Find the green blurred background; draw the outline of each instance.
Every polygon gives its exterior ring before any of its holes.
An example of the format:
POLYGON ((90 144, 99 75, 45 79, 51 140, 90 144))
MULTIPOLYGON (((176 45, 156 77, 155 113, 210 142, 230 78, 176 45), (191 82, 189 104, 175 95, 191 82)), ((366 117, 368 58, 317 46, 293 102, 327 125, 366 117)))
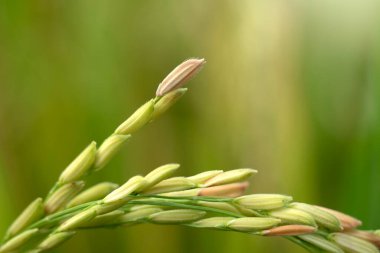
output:
MULTIPOLYGON (((157 85, 174 66, 189 57, 205 57, 208 63, 200 74, 189 85, 190 91, 173 109, 157 122, 137 133, 108 167, 91 178, 91 183, 104 180, 121 183, 130 176, 147 172, 161 164, 175 162, 182 163, 181 174, 190 175, 204 170, 254 167, 260 172, 252 181, 251 192, 287 193, 299 201, 323 205, 342 210, 363 220, 366 228, 380 228, 380 2, 375 0, 295 1, 256 0, 236 1, 211 1, 43 0, 30 1, 14 0, 0 0, 0 200, 0 231, 4 231, 17 214, 33 199, 46 193, 64 167, 92 140, 100 142, 139 105, 153 96, 157 85)), ((133 228, 82 233, 55 252, 219 252, 304 252, 281 238, 262 238, 240 234, 167 226, 141 225, 133 228)))

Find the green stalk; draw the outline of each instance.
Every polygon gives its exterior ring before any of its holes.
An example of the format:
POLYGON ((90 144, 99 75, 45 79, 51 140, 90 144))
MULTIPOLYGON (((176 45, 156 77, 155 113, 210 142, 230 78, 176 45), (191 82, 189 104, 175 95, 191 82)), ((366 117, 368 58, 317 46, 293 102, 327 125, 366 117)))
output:
POLYGON ((296 237, 291 236, 287 236, 283 238, 285 238, 290 241, 300 246, 306 250, 311 253, 321 253, 322 251, 312 245, 308 244, 310 243, 305 242, 300 239, 296 237))
POLYGON ((30 229, 43 227, 61 221, 70 217, 79 212, 84 210, 89 207, 96 205, 100 201, 94 201, 92 202, 91 202, 72 207, 53 214, 49 215, 38 221, 34 223, 29 227, 30 229))
POLYGON ((187 209, 197 210, 209 212, 226 216, 236 217, 237 218, 244 217, 243 215, 230 212, 213 208, 200 206, 185 204, 181 203, 169 202, 161 201, 163 202, 157 201, 151 201, 137 200, 133 200, 128 203, 134 205, 132 204, 145 205, 143 204, 150 205, 164 206, 173 207, 187 209))

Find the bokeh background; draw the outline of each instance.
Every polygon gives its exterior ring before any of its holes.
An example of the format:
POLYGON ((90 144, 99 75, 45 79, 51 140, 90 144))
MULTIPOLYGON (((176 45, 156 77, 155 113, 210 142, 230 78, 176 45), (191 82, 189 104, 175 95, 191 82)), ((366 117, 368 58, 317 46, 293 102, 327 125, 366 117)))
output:
MULTIPOLYGON (((356 216, 364 221, 364 228, 380 228, 380 2, 373 0, 278 1, 274 0, 215 1, 40 0, 36 1, 0 0, 0 231, 4 231, 17 214, 33 199, 46 193, 64 167, 92 140, 100 142, 139 105, 153 96, 157 85, 174 66, 189 57, 205 57, 208 63, 200 74, 190 82, 188 94, 165 116, 136 134, 108 167, 91 178, 90 183, 105 180, 120 183, 132 175, 146 173, 159 165, 170 162, 182 163, 181 175, 190 175, 204 170, 252 167, 261 172, 252 179, 251 192, 282 193, 292 195, 296 200, 328 206, 356 216)), ((305 252, 282 238, 262 238, 240 234, 167 226, 142 225, 133 228, 82 233, 55 252, 150 252, 154 253, 195 252, 305 252)))

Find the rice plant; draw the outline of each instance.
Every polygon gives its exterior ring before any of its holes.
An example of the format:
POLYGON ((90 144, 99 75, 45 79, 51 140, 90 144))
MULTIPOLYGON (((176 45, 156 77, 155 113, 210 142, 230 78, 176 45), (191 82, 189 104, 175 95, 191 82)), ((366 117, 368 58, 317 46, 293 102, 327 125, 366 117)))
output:
POLYGON ((359 231, 360 220, 337 211, 310 204, 295 202, 291 196, 272 193, 259 193, 244 195, 249 184, 248 179, 258 172, 254 169, 242 168, 228 171, 216 170, 208 171, 192 176, 173 176, 180 166, 176 164, 168 164, 161 166, 144 176, 138 175, 129 179, 121 186, 111 182, 101 182, 86 189, 86 177, 106 167, 108 163, 132 134, 159 117, 186 93, 187 89, 181 87, 202 68, 205 63, 204 59, 189 59, 178 66, 162 81, 156 92, 156 97, 148 101, 139 108, 97 147, 96 142, 91 142, 63 171, 45 198, 38 198, 30 203, 7 230, 0 247, 0 252, 44 252, 54 248, 75 236, 76 233, 92 229, 121 227, 126 229, 130 226, 145 223, 186 226, 198 229, 202 228, 244 233, 261 236, 281 236, 303 247, 310 252, 379 252, 380 244, 380 231, 359 231))

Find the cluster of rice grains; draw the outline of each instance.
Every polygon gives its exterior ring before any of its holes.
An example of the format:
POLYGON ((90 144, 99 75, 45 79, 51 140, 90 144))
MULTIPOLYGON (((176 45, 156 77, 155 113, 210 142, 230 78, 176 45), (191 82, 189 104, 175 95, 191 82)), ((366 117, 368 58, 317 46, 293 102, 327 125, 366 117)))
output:
POLYGON ((43 252, 56 247, 76 234, 79 230, 113 227, 123 227, 142 223, 169 224, 240 232, 264 236, 283 236, 312 252, 379 252, 380 242, 380 231, 362 231, 356 229, 362 222, 350 216, 327 208, 292 201, 292 197, 278 194, 261 194, 243 195, 248 185, 247 179, 257 171, 245 168, 228 171, 214 170, 187 177, 172 177, 173 173, 180 167, 177 163, 164 165, 143 176, 134 176, 121 186, 108 182, 103 182, 84 190, 86 177, 104 167, 134 132, 156 119, 173 105, 187 90, 181 86, 201 69, 205 62, 203 59, 189 59, 178 66, 162 81, 157 90, 155 98, 147 102, 138 109, 124 122, 98 147, 94 141, 90 144, 67 166, 45 199, 39 198, 33 201, 19 216, 9 228, 0 247, 0 252, 43 252))

